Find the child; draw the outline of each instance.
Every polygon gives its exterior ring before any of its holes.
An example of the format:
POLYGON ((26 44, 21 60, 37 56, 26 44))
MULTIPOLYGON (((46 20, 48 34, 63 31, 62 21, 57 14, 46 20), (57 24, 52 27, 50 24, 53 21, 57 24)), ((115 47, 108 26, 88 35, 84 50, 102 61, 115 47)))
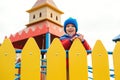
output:
POLYGON ((82 43, 86 50, 91 50, 90 46, 89 45, 86 40, 85 40, 83 35, 81 34, 79 34, 77 33, 78 29, 78 24, 76 20, 76 19, 70 17, 70 19, 69 17, 66 21, 65 19, 64 26, 64 30, 66 34, 64 34, 64 35, 60 37, 60 39, 65 49, 65 50, 69 50, 71 45, 74 40, 74 39, 78 38, 82 43))
MULTIPOLYGON (((77 38, 81 41, 86 50, 91 50, 90 46, 89 45, 86 40, 85 40, 83 35, 81 34, 79 34, 77 33, 78 29, 78 24, 76 20, 77 19, 71 18, 67 18, 69 19, 65 20, 64 25, 64 30, 66 34, 65 34, 62 36, 60 38, 62 44, 65 49, 65 50, 69 50, 71 46, 73 41, 77 38)), ((67 76, 67 80, 69 80, 69 64, 68 60, 69 62, 68 54, 66 54, 66 62, 67 76)))
MULTIPOLYGON (((83 35, 81 34, 79 34, 77 33, 78 29, 78 24, 76 20, 77 19, 71 18, 67 18, 69 19, 65 20, 64 25, 64 30, 66 34, 65 34, 62 36, 60 38, 62 44, 65 49, 65 50, 69 50, 71 46, 73 41, 77 38, 81 41, 86 50, 91 50, 90 46, 89 45, 86 40, 85 40, 83 35)), ((69 80, 69 65, 68 58, 68 54, 66 54, 67 58, 66 56, 66 62, 67 76, 67 80, 69 80)))

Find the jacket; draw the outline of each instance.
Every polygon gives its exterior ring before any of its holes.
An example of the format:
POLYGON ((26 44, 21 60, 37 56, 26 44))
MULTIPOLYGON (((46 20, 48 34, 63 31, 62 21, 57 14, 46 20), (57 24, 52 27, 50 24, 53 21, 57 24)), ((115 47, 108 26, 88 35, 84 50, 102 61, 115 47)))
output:
MULTIPOLYGON (((69 39, 73 38, 67 34, 66 34, 62 36, 61 35, 60 40, 65 50, 69 50, 72 44, 72 41, 69 39)), ((86 50, 91 50, 91 48, 85 39, 83 42, 82 40, 82 43, 86 50)), ((77 35, 78 37, 78 34, 76 34, 73 36, 77 35)))

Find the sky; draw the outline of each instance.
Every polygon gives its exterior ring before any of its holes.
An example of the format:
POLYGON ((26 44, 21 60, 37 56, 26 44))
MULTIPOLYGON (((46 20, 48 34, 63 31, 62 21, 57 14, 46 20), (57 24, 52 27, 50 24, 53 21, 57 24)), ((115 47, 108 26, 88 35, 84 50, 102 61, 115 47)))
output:
MULTIPOLYGON (((68 17, 72 17, 77 19, 79 28, 78 33, 79 33, 83 34, 85 39, 87 40, 91 47, 92 48, 94 47, 95 43, 97 40, 101 40, 107 51, 113 51, 115 44, 112 40, 114 37, 120 34, 120 0, 61 0, 53 0, 59 9, 65 13, 61 15, 61 22, 62 26, 64 22, 68 17)), ((25 25, 29 23, 29 15, 26 11, 30 9, 32 9, 31 8, 37 0, 1 0, 0 5, 0 43, 2 43, 6 35, 8 37, 12 34, 14 34, 19 31, 25 28, 26 27, 25 25)))

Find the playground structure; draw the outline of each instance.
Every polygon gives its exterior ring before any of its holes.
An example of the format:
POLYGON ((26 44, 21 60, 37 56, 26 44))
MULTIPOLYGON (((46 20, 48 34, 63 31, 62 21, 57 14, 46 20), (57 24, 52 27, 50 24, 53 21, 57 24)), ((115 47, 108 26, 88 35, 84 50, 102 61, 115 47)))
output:
POLYGON ((55 38, 52 42, 49 48, 46 50, 39 49, 39 48, 34 38, 29 38, 27 42, 22 50, 15 50, 15 49, 9 39, 6 39, 0 47, 0 79, 4 80, 94 80, 110 80, 110 77, 112 77, 112 79, 119 80, 120 78, 120 64, 119 66, 120 58, 120 43, 119 41, 117 42, 113 52, 107 52, 104 46, 100 40, 96 41, 96 42, 92 51, 86 51, 82 45, 82 43, 77 39, 74 41, 69 51, 65 51, 59 39, 55 38), (112 55, 113 57, 114 70, 109 68, 109 63, 108 54, 112 55), (88 65, 87 56, 87 52, 90 53, 91 53, 92 66, 90 66, 88 65), (21 55, 21 62, 17 63, 16 62, 16 53, 22 54, 21 55), (69 59, 69 73, 66 69, 66 57, 70 58, 69 59), (89 71, 94 76, 90 77, 88 75, 89 71), (110 71, 112 71, 115 73, 111 74, 110 75, 110 71), (45 53, 43 56, 42 53, 45 53), (46 54, 46 58, 45 56, 46 54))
POLYGON ((62 35, 64 34, 63 27, 60 22, 61 18, 61 14, 63 14, 63 12, 58 9, 52 0, 37 0, 36 2, 31 9, 27 11, 29 14, 29 23, 26 25, 27 27, 14 35, 10 34, 12 35, 8 38, 10 39, 5 39, 3 43, 0 46, 0 80, 94 80, 110 80, 110 78, 117 80, 119 80, 120 78, 120 64, 119 66, 120 58, 120 43, 119 41, 117 42, 113 52, 107 52, 102 43, 99 39, 96 43, 92 51, 86 51, 79 40, 76 39, 73 43, 69 51, 65 51, 63 47, 58 38, 62 35), (110 69, 108 55, 112 55, 114 64, 114 69, 110 69), (67 71, 66 66, 66 58, 69 58, 69 72, 67 71), (88 65, 88 53, 89 53, 91 57, 92 65, 88 65), (92 74, 94 76, 89 76, 88 74, 92 74), (22 56, 19 59, 18 55, 22 56), (114 72, 111 75, 110 71, 114 72))

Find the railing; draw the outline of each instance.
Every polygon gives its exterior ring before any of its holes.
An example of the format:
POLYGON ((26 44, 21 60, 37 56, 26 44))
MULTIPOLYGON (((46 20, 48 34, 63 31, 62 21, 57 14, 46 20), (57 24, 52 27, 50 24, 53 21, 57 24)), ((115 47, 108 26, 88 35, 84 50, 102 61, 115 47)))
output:
POLYGON ((41 80, 39 79, 46 80, 94 80, 110 80, 111 78, 117 80, 119 80, 120 78, 120 63, 119 65, 120 59, 120 42, 117 43, 115 47, 113 52, 107 51, 106 50, 104 47, 104 46, 100 40, 96 41, 95 45, 92 51, 86 51, 82 45, 82 43, 77 39, 74 41, 69 51, 65 51, 61 43, 57 38, 53 40, 53 41, 48 49, 39 49, 34 39, 32 38, 30 38, 27 42, 22 50, 15 50, 12 44, 9 39, 6 39, 0 47, 0 80, 41 80), (111 54, 109 55, 113 56, 113 63, 114 69, 110 69, 109 62, 108 54, 111 54), (21 61, 17 63, 15 63, 16 57, 16 53, 19 54, 20 52, 21 56, 21 61), (66 57, 70 58, 69 59, 69 69, 66 69, 66 57), (91 56, 91 58, 92 66, 88 65, 89 60, 88 60, 87 56, 91 56), (91 74, 94 76, 89 76, 89 74, 91 74), (111 71, 112 73, 112 74, 110 73, 111 71), (44 55, 41 54, 43 53, 44 55), (91 55, 86 55, 89 54, 91 55), (67 56, 66 54, 67 52, 67 56))

